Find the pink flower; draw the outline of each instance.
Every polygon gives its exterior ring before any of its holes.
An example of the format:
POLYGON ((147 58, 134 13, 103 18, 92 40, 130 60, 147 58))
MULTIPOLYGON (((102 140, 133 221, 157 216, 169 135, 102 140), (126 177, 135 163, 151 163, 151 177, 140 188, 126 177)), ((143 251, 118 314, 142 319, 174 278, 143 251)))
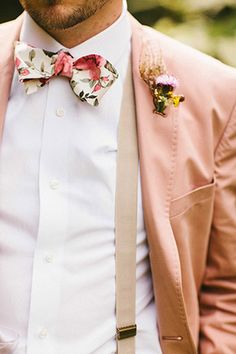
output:
POLYGON ((17 57, 15 59, 15 65, 17 69, 18 69, 21 63, 20 59, 17 57))
POLYGON ((106 60, 102 57, 98 55, 93 54, 91 55, 85 56, 79 59, 74 63, 74 67, 79 70, 89 70, 91 80, 99 80, 101 75, 101 68, 106 64, 106 60))
POLYGON ((28 69, 24 69, 20 71, 20 75, 25 76, 29 75, 30 73, 28 69))
POLYGON ((157 86, 169 86, 173 88, 174 89, 178 86, 178 82, 176 78, 173 76, 171 75, 165 74, 163 75, 159 75, 161 76, 157 77, 156 82, 155 82, 157 86))
POLYGON ((105 82, 109 82, 109 76, 105 76, 107 77, 103 77, 102 80, 105 82))
POLYGON ((54 75, 59 75, 59 74, 66 77, 71 78, 72 76, 73 63, 73 59, 70 54, 62 51, 60 51, 54 65, 54 75))
POLYGON ((97 91, 101 90, 102 86, 100 84, 96 84, 93 90, 93 92, 97 92, 97 91))

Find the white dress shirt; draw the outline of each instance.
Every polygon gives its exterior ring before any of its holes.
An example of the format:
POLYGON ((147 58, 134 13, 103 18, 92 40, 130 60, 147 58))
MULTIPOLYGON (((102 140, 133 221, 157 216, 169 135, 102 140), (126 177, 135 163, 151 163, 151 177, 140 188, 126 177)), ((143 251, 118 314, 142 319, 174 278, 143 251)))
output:
MULTIPOLYGON (((115 248, 114 219, 116 172, 117 132, 125 76, 131 49, 131 32, 125 4, 121 17, 111 26, 99 34, 69 51, 76 58, 93 53, 102 55, 114 65, 120 74, 119 78, 104 97, 99 107, 93 107, 81 102, 73 93, 66 78, 57 77, 35 94, 27 97, 15 71, 13 79, 0 153, 0 337, 0 354, 4 341, 15 341, 15 350, 11 343, 6 346, 7 354, 110 354, 116 353, 115 280, 115 248)), ((136 354, 161 354, 157 330, 153 293, 144 223, 139 178, 138 207, 137 263, 137 297, 136 301, 138 333, 136 339, 136 354)), ((20 39, 34 46, 57 52, 62 46, 46 33, 26 13, 20 39)))

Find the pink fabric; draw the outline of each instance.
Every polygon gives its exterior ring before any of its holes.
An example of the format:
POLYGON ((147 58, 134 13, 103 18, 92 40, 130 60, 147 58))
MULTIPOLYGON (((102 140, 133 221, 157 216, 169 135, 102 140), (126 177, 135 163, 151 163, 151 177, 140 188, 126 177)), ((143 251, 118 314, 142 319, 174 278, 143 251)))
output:
POLYGON ((60 52, 54 65, 55 70, 54 73, 56 76, 60 74, 61 75, 70 78, 72 78, 73 70, 73 58, 68 54, 64 52, 60 52))
POLYGON ((93 80, 97 80, 100 78, 101 74, 101 67, 105 65, 106 64, 106 60, 100 56, 98 55, 90 55, 85 57, 84 57, 77 60, 74 64, 75 68, 79 69, 80 70, 89 70, 91 79, 93 80))

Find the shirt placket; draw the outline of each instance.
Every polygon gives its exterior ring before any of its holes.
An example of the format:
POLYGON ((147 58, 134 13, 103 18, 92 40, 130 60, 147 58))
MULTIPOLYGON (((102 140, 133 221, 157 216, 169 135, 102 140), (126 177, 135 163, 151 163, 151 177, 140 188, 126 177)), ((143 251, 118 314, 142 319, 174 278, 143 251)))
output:
POLYGON ((67 163, 68 141, 66 113, 63 103, 66 102, 66 98, 61 95, 65 83, 60 78, 49 83, 47 102, 45 111, 38 181, 39 185, 39 217, 38 236, 34 256, 31 297, 28 332, 27 354, 50 354, 54 353, 54 348, 55 326, 60 305, 61 276, 60 267, 63 262, 63 248, 66 237, 67 229, 67 200, 66 196, 67 188, 67 163))

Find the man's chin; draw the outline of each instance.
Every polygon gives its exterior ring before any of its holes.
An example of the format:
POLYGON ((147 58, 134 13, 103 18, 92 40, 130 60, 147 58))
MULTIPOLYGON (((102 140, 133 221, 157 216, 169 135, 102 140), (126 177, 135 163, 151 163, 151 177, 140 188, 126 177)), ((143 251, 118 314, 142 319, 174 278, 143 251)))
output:
POLYGON ((72 1, 54 0, 37 0, 37 7, 33 1, 27 0, 22 0, 24 7, 29 14, 35 21, 38 25, 48 32, 52 31, 56 31, 69 29, 85 21, 96 13, 99 9, 103 7, 107 0, 99 0, 97 4, 94 0, 87 0, 85 4, 81 5, 80 1, 76 2, 71 0, 72 1))
POLYGON ((51 5, 45 3, 49 1, 44 1, 43 5, 41 1, 41 5, 36 8, 30 7, 25 9, 29 14, 39 26, 48 32, 49 31, 63 30, 75 26, 79 21, 78 14, 76 17, 74 11, 67 8, 63 5, 55 4, 51 5))

